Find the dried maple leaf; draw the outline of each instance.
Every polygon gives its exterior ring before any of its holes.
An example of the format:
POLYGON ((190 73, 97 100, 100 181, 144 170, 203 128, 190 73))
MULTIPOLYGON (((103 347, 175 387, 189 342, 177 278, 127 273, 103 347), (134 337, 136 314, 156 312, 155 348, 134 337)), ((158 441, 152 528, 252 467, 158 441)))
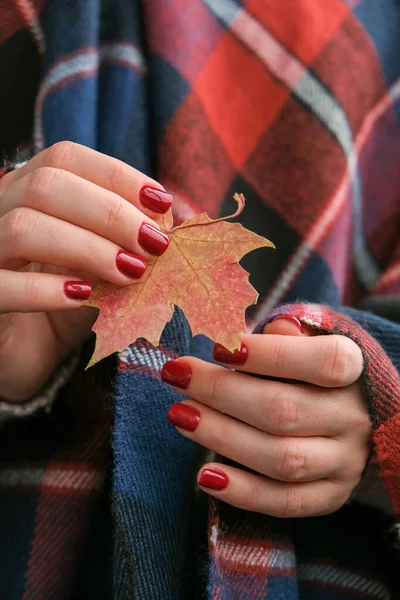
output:
MULTIPOLYGON (((211 220, 205 212, 196 216, 173 228, 172 211, 159 219, 159 226, 170 235, 170 246, 163 255, 149 262, 145 275, 137 282, 124 288, 104 283, 94 290, 88 305, 98 307, 101 311, 93 329, 96 334, 96 347, 89 366, 116 351, 121 351, 139 338, 144 338, 157 346, 164 328, 171 319, 175 305, 182 309, 191 327, 193 336, 201 333, 231 350, 239 347, 242 336, 245 332, 245 309, 256 302, 259 295, 248 281, 248 274, 237 262, 252 250, 262 247, 274 247, 271 242, 236 223, 227 223, 225 219, 211 220)), ((237 216, 243 209, 245 202, 244 195, 234 194, 239 209, 230 218, 237 216)))

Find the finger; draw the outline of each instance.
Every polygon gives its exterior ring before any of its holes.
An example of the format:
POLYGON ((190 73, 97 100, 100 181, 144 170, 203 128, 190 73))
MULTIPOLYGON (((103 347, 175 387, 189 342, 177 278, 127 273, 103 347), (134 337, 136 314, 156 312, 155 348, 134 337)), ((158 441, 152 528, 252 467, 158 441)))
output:
POLYGON ((163 192, 164 188, 156 181, 121 161, 105 155, 87 147, 67 141, 63 141, 55 144, 33 158, 22 167, 3 177, 0 181, 0 194, 19 180, 36 170, 46 167, 67 171, 118 195, 139 208, 151 216, 161 213, 165 213, 172 204, 172 196, 163 192), (144 190, 147 186, 151 190, 144 190))
POLYGON ((277 435, 308 436, 337 436, 359 426, 359 405, 349 401, 349 392, 347 388, 328 390, 308 385, 294 385, 278 381, 269 381, 253 377, 246 374, 230 370, 190 357, 173 361, 165 363, 161 373, 163 380, 179 389, 185 389, 185 394, 206 405, 266 432, 277 435))
POLYGON ((321 480, 308 483, 285 483, 263 477, 229 466, 217 463, 210 463, 201 468, 198 477, 198 483, 203 491, 232 505, 242 509, 281 518, 297 518, 311 516, 322 516, 336 511, 346 502, 351 492, 351 486, 344 486, 330 480, 321 480))
POLYGON ((0 219, 0 268, 7 269, 19 269, 27 263, 32 262, 56 265, 77 271, 84 271, 92 274, 100 279, 119 285, 128 285, 141 278, 146 270, 146 262, 141 258, 122 250, 115 244, 83 229, 31 209, 24 208, 15 210, 0 219))
POLYGON ((282 314, 274 319, 264 327, 263 332, 264 334, 281 335, 287 335, 298 336, 305 335, 312 336, 317 335, 317 330, 305 324, 301 323, 299 319, 293 315, 287 314, 282 314))
POLYGON ((0 298, 0 313, 17 312, 36 312, 71 309, 80 307, 90 298, 92 287, 87 281, 74 280, 65 276, 43 273, 19 272, 0 270, 0 288, 2 292, 0 298))
POLYGON ((247 425, 193 401, 185 401, 172 406, 168 416, 169 422, 177 427, 182 435, 215 452, 270 478, 288 482, 311 481, 324 478, 342 477, 347 465, 346 446, 330 438, 316 437, 295 438, 274 436, 247 425))
POLYGON ((263 329, 264 334, 291 335, 295 336, 299 336, 303 335, 303 328, 302 324, 297 317, 290 315, 280 315, 267 324, 263 329))
POLYGON ((357 345, 347 337, 339 335, 319 336, 311 337, 307 336, 269 335, 253 335, 244 335, 241 349, 234 353, 230 353, 220 345, 215 345, 213 353, 214 359, 225 364, 234 366, 235 369, 261 375, 302 381, 324 387, 343 387, 351 384, 358 380, 362 372, 363 366, 363 359, 361 351, 357 345))
POLYGON ((3 197, 0 206, 0 216, 22 207, 34 209, 93 232, 136 254, 148 258, 153 255, 161 255, 168 247, 168 237, 160 231, 157 224, 121 197, 75 175, 64 171, 48 168, 42 168, 19 180, 3 197))

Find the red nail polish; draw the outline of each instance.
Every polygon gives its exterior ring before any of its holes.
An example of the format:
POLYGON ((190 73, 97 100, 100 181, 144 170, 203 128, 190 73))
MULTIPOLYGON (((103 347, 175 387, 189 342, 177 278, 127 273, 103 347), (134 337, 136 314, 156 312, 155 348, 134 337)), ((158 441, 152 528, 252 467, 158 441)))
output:
POLYGON ((89 299, 92 291, 92 287, 90 283, 83 281, 68 281, 64 283, 64 292, 66 296, 70 299, 77 300, 81 301, 89 299))
POLYGON ((161 373, 161 379, 165 382, 175 387, 183 389, 187 389, 190 383, 192 375, 191 369, 189 365, 181 361, 172 360, 165 363, 162 368, 161 373))
POLYGON ((199 478, 198 483, 200 486, 208 488, 213 490, 220 491, 226 488, 229 483, 229 479, 227 475, 221 471, 217 469, 213 469, 206 468, 202 472, 199 478))
POLYGON ((303 333, 303 331, 302 324, 298 318, 292 315, 288 314, 284 314, 276 317, 270 322, 274 322, 281 319, 283 319, 292 322, 299 330, 299 331, 303 333))
POLYGON ((138 241, 142 248, 149 253, 153 255, 158 256, 162 255, 167 249, 169 245, 169 239, 167 235, 160 230, 147 223, 143 223, 139 231, 138 237, 138 241))
POLYGON ((159 189, 148 186, 143 186, 139 193, 139 198, 142 205, 144 207, 155 212, 162 214, 166 213, 171 206, 173 201, 173 197, 166 192, 159 189))
POLYGON ((190 406, 180 403, 175 403, 170 409, 168 415, 168 422, 186 431, 193 432, 196 430, 200 422, 200 412, 196 409, 190 406))
POLYGON ((117 267, 121 273, 130 278, 137 279, 142 277, 147 267, 147 263, 141 258, 133 254, 121 250, 117 253, 116 262, 117 267))
POLYGON ((232 352, 228 350, 220 344, 215 344, 213 350, 213 357, 216 361, 228 364, 243 365, 245 364, 248 358, 248 348, 243 344, 241 344, 241 348, 232 352))

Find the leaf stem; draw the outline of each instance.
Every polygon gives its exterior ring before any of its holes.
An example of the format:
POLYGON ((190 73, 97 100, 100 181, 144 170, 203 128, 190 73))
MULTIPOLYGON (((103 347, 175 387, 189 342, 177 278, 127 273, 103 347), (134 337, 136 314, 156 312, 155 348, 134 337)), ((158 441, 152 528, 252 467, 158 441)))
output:
POLYGON ((234 214, 223 217, 204 223, 192 223, 184 224, 177 226, 173 227, 170 231, 171 233, 180 229, 192 227, 209 225, 214 224, 218 222, 230 220, 235 218, 240 215, 244 208, 245 204, 245 198, 243 194, 234 193, 233 199, 238 203, 238 207, 234 214))

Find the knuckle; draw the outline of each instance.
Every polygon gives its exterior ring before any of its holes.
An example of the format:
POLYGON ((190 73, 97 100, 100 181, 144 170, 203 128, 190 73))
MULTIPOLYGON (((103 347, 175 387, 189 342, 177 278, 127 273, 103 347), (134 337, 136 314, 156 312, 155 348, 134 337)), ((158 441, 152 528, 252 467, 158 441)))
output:
POLYGON ((299 441, 295 439, 283 441, 283 447, 281 455, 281 460, 278 468, 279 476, 283 478, 283 480, 290 481, 301 481, 304 477, 306 469, 306 457, 299 441))
POLYGON ((247 489, 244 493, 242 501, 240 507, 245 510, 254 511, 260 512, 261 500, 262 495, 261 484, 260 479, 254 478, 248 485, 247 489))
POLYGON ((24 294, 26 298, 28 298, 30 303, 35 304, 39 299, 41 290, 38 284, 37 278, 34 273, 26 273, 25 277, 24 286, 24 294))
POLYGON ((35 224, 35 220, 32 211, 23 207, 19 207, 10 211, 7 216, 4 228, 5 237, 11 239, 14 245, 19 243, 19 241, 24 239, 31 234, 35 224))
POLYGON ((44 159, 45 166, 52 167, 58 169, 63 169, 68 170, 68 168, 75 159, 79 151, 79 145, 69 141, 61 141, 52 145, 46 152, 44 159))
POLYGON ((110 158, 110 166, 106 176, 106 185, 107 189, 112 190, 116 189, 120 186, 121 180, 126 179, 126 165, 118 160, 114 160, 110 158))
POLYGON ((352 424, 352 431, 356 430, 364 436, 369 438, 372 430, 372 426, 370 417, 366 409, 364 412, 363 410, 358 410, 354 412, 354 415, 349 419, 352 424))
POLYGON ((112 198, 108 201, 106 210, 105 221, 106 227, 112 231, 116 229, 121 223, 123 210, 124 206, 122 201, 121 201, 116 198, 112 198))
POLYGON ((282 512, 280 516, 284 518, 296 518, 305 516, 307 514, 304 502, 303 494, 301 488, 295 484, 293 485, 287 486, 285 497, 282 507, 282 512))
POLYGON ((210 385, 208 392, 208 401, 211 407, 218 407, 220 402, 220 398, 223 397, 223 391, 225 379, 225 373, 223 369, 218 368, 212 377, 209 385, 210 385))
POLYGON ((357 485, 361 479, 364 471, 366 467, 371 450, 370 444, 366 443, 363 447, 357 449, 357 450, 352 452, 352 456, 351 460, 348 460, 342 472, 342 476, 353 485, 357 485))
POLYGON ((26 201, 28 206, 36 206, 42 197, 49 193, 49 192, 54 186, 54 181, 57 175, 57 170, 49 167, 40 167, 27 176, 25 194, 26 192, 26 201))
POLYGON ((325 376, 328 385, 335 387, 343 386, 352 383, 359 377, 361 370, 357 373, 357 367, 360 363, 357 355, 361 353, 355 343, 347 337, 338 335, 333 335, 325 338, 323 351, 321 355, 321 371, 325 376), (358 352, 355 350, 357 348, 358 352))
POLYGON ((280 336, 275 336, 275 344, 273 344, 271 352, 272 354, 271 359, 273 367, 277 372, 281 372, 285 369, 286 359, 286 347, 283 339, 280 339, 280 336))
POLYGON ((218 428, 210 428, 207 434, 207 439, 206 446, 210 449, 226 457, 232 444, 232 432, 231 427, 227 424, 221 423, 218 428))
POLYGON ((279 393, 279 392, 271 398, 266 398, 262 400, 262 407, 261 414, 264 428, 273 433, 289 433, 294 431, 298 423, 298 411, 299 405, 297 400, 289 392, 279 393))

